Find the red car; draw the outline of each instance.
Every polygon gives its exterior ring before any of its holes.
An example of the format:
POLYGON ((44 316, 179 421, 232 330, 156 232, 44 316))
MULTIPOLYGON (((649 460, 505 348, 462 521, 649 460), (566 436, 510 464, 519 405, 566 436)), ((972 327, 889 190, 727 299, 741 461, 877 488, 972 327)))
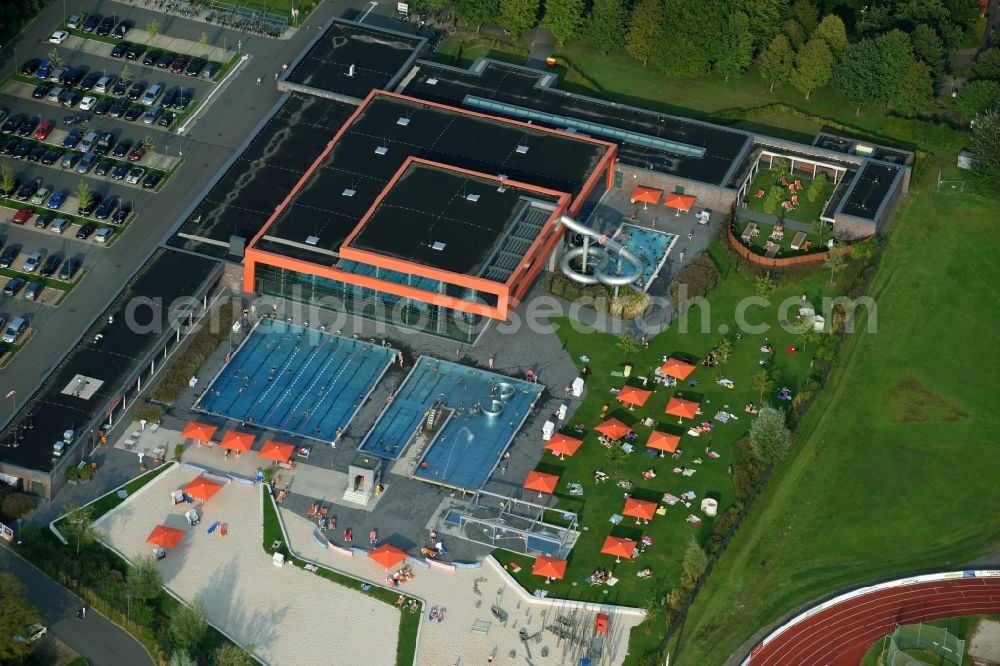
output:
POLYGON ((34 133, 34 137, 36 140, 43 141, 50 135, 54 127, 53 122, 48 120, 41 123, 34 133))
POLYGON ((130 161, 136 162, 142 159, 146 152, 146 149, 141 145, 143 144, 138 144, 128 153, 127 158, 130 161))
POLYGON ((34 210, 30 208, 24 208, 17 211, 13 217, 12 220, 13 223, 23 225, 33 216, 34 210))

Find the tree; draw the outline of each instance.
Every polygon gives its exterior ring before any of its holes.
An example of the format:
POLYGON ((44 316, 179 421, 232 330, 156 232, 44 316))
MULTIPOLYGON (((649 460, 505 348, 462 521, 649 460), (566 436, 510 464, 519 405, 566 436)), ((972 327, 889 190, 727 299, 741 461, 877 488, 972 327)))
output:
POLYGON ((752 62, 753 52, 753 38, 750 32, 748 19, 745 13, 738 11, 733 13, 728 17, 722 38, 723 44, 719 59, 715 63, 715 68, 718 73, 723 75, 727 82, 731 76, 738 77, 747 70, 752 62))
POLYGON ((25 588, 15 575, 8 572, 0 572, 0 663, 17 663, 32 652, 34 645, 23 641, 15 640, 15 636, 24 634, 30 625, 41 622, 41 617, 38 611, 25 597, 25 588))
POLYGON ((708 72, 721 53, 722 35, 728 14, 724 0, 701 0, 695 3, 684 0, 664 0, 665 28, 668 38, 663 41, 657 54, 660 67, 670 77, 696 77, 708 72))
POLYGON ((754 37, 754 47, 761 51, 779 32, 784 19, 787 13, 788 0, 735 0, 732 4, 732 11, 742 11, 747 14, 749 20, 751 32, 754 37))
POLYGON ((716 344, 713 354, 716 360, 716 365, 718 369, 718 374, 720 378, 724 376, 724 371, 732 352, 732 345, 728 338, 724 338, 716 344))
POLYGON ((806 196, 809 201, 814 202, 820 199, 826 190, 827 182, 827 178, 826 173, 820 171, 810 183, 807 189, 806 196))
POLYGON ((476 26, 478 31, 483 24, 497 21, 500 6, 498 0, 458 0, 455 4, 455 11, 457 16, 462 20, 476 26))
POLYGON ((829 83, 832 75, 833 55, 823 39, 813 38, 804 44, 795 56, 795 66, 791 80, 792 85, 809 99, 812 91, 829 83))
POLYGON ((786 36, 780 33, 772 41, 766 50, 761 54, 759 68, 762 79, 770 84, 770 91, 790 81, 794 68, 795 54, 786 36))
POLYGON ((909 66, 903 79, 892 98, 893 110, 902 117, 913 117, 928 111, 932 105, 934 86, 931 68, 923 62, 912 61, 909 66))
MULTIPOLYGON (((767 300, 774 294, 777 289, 777 284, 769 271, 763 275, 754 278, 754 289, 756 297, 767 300)), ((760 308, 764 308, 763 304, 761 304, 760 308)))
POLYGON ((801 26, 795 19, 787 19, 783 25, 783 32, 788 38, 793 49, 799 49, 806 40, 806 35, 801 26))
POLYGON ((92 200, 92 191, 89 184, 85 181, 81 181, 77 188, 76 193, 79 207, 85 208, 89 206, 92 200))
POLYGON ((205 635, 207 628, 205 605, 202 600, 198 599, 190 605, 178 604, 170 614, 169 623, 169 632, 174 645, 184 650, 190 650, 196 647, 205 635))
POLYGON ((155 140, 150 135, 146 135, 140 142, 141 146, 148 152, 152 152, 156 146, 155 140))
POLYGON ((150 38, 155 38, 159 33, 160 25, 157 20, 153 19, 147 23, 146 28, 147 33, 149 34, 150 38))
POLYGON ((784 456, 791 443, 791 433, 786 424, 786 418, 783 411, 769 406, 761 406, 756 418, 751 424, 749 436, 757 457, 766 465, 773 465, 780 461, 784 456))
POLYGON ((206 48, 208 44, 208 36, 207 32, 202 32, 199 37, 198 43, 201 48, 206 48))
POLYGON ((616 348, 624 354, 626 363, 628 362, 631 355, 639 352, 640 346, 634 337, 628 334, 624 334, 617 339, 616 348))
POLYGON ((879 66, 877 72, 881 80, 882 88, 884 92, 883 101, 888 102, 893 99, 907 74, 909 66, 913 59, 912 49, 909 37, 901 31, 897 29, 875 38, 875 43, 879 50, 880 57, 879 66))
POLYGON ((932 28, 925 24, 920 24, 910 33, 911 45, 914 57, 930 66, 936 78, 944 72, 946 59, 944 46, 940 38, 932 28))
POLYGON ((161 577, 154 556, 150 554, 136 557, 133 563, 128 570, 126 579, 129 590, 133 598, 143 601, 155 598, 160 592, 162 585, 161 577))
POLYGON ((1000 107, 994 107, 977 115, 973 121, 969 146, 970 150, 978 162, 976 169, 977 179, 977 187, 985 192, 1000 193, 1000 107))
POLYGON ((832 286, 835 284, 835 274, 843 270, 846 264, 845 250, 844 246, 836 245, 830 249, 823 266, 830 271, 830 278, 829 285, 832 286))
POLYGON ((837 60, 841 59, 847 50, 849 45, 845 26, 842 20, 836 14, 829 14, 822 19, 817 27, 813 35, 814 36, 824 40, 837 60))
POLYGON ((622 48, 625 44, 625 31, 628 18, 628 11, 623 0, 594 0, 592 9, 584 24, 583 35, 587 42, 602 54, 606 54, 612 50, 622 48))
POLYGON ((0 163, 0 188, 5 192, 11 192, 12 197, 15 184, 15 175, 6 160, 0 163))
POLYGON ((212 662, 214 666, 253 666, 254 662, 248 650, 227 642, 215 650, 212 655, 212 662))
POLYGON ((64 62, 58 50, 54 48, 50 50, 47 56, 51 64, 52 70, 58 69, 63 66, 64 62))
POLYGON ((769 188, 766 194, 763 204, 764 213, 773 214, 777 214, 782 204, 786 199, 786 190, 782 187, 776 185, 769 188))
POLYGON ((34 502, 31 496, 23 493, 14 492, 4 498, 2 504, 2 512, 8 520, 17 520, 34 509, 34 502))
MULTIPOLYGON (((94 537, 92 529, 94 520, 92 505, 82 506, 74 502, 66 506, 66 515, 63 529, 71 541, 76 541, 76 553, 78 556, 82 543, 91 541, 94 537)), ((88 205, 90 194, 88 185, 87 189, 88 205)), ((78 189, 78 197, 81 189, 86 183, 81 183, 81 188, 78 189)))
POLYGON ((693 536, 689 536, 688 542, 686 546, 682 562, 683 572, 689 576, 692 580, 697 580, 706 570, 708 563, 707 555, 693 536))
POLYGON ((773 388, 773 382, 767 370, 763 368, 753 376, 753 389, 758 392, 760 401, 762 401, 765 394, 770 392, 773 388))
POLYGON ((788 11, 788 15, 799 24, 806 38, 812 37, 819 23, 819 9, 812 3, 807 0, 795 0, 790 7, 788 11))
POLYGON ((788 160, 782 157, 776 157, 770 164, 770 170, 774 172, 776 180, 780 180, 780 179, 788 176, 790 172, 789 169, 789 164, 788 160))
POLYGON ((820 338, 820 333, 813 328, 810 321, 810 325, 806 328, 798 335, 798 339, 800 342, 800 348, 803 352, 807 346, 819 342, 820 338))
POLYGON ((970 119, 1000 103, 1000 83, 989 80, 977 80, 968 83, 959 95, 956 101, 956 105, 966 118, 970 119))
POLYGON ((829 236, 830 229, 828 223, 821 219, 817 219, 812 222, 812 231, 817 237, 817 244, 821 245, 825 243, 829 236))
POLYGON ((119 77, 122 82, 126 87, 130 87, 133 83, 134 79, 127 65, 124 65, 120 73, 119 77))
POLYGON ((992 47, 983 52, 979 57, 973 67, 973 71, 978 77, 991 79, 1000 80, 1000 47, 992 47))
POLYGON ((645 65, 655 56, 660 44, 665 37, 665 14, 663 4, 660 0, 638 0, 632 10, 625 39, 625 49, 631 56, 645 65))
POLYGON ((583 0, 545 0, 545 14, 542 25, 550 30, 560 46, 564 45, 567 40, 577 35, 582 25, 585 6, 583 0))
POLYGON ((874 104, 883 98, 883 90, 879 72, 881 54, 873 39, 864 39, 849 46, 843 58, 833 72, 832 80, 833 88, 856 109, 856 115, 860 115, 861 107, 874 104))
POLYGON ((535 25, 540 5, 540 0, 499 0, 499 19, 500 25, 509 31, 516 38, 535 25))

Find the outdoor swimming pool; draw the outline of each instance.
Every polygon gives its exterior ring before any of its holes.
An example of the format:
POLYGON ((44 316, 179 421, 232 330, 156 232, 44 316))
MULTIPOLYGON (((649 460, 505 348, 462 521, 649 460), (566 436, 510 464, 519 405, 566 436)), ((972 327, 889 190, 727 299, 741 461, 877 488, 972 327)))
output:
POLYGON ((197 409, 260 426, 332 443, 338 428, 345 428, 396 355, 397 350, 265 318, 260 321, 196 404, 197 409))
POLYGON ((643 269, 641 282, 635 285, 646 291, 664 263, 668 253, 677 239, 677 235, 644 228, 627 223, 622 225, 614 235, 614 239, 621 243, 642 261, 643 269))
POLYGON ((454 411, 450 418, 423 453, 414 475, 421 479, 465 489, 478 489, 487 478, 511 440, 524 422, 531 406, 543 390, 544 386, 422 355, 359 448, 382 457, 395 460, 401 456, 414 433, 426 419, 429 411, 439 403, 454 411))

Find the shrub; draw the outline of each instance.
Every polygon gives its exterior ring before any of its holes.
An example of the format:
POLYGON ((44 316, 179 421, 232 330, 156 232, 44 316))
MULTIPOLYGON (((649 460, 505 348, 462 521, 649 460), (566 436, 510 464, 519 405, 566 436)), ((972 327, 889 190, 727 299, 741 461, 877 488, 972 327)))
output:
POLYGON ((763 204, 764 213, 772 214, 777 214, 782 204, 786 199, 786 190, 778 186, 773 186, 767 191, 763 204))
POLYGON ((232 325, 240 314, 233 304, 228 303, 220 306, 218 313, 219 328, 214 331, 211 326, 204 326, 195 333, 191 334, 187 342, 187 347, 178 357, 151 394, 153 399, 172 405, 186 388, 191 377, 196 375, 202 366, 223 341, 227 340, 232 325))
POLYGON ((92 473, 91 466, 86 465, 78 469, 78 476, 80 480, 90 480, 92 473))
POLYGON ((3 499, 2 507, 0 509, 4 515, 9 520, 16 520, 34 509, 34 502, 30 496, 22 493, 12 493, 3 499))
POLYGON ((814 202, 818 200, 822 195, 827 183, 827 178, 826 174, 821 172, 809 184, 806 195, 809 201, 814 202))
POLYGON ((146 403, 146 404, 141 405, 134 410, 134 420, 139 421, 145 420, 149 423, 156 423, 161 421, 164 413, 162 408, 156 405, 146 403))
POLYGON ((181 443, 179 443, 175 446, 174 453, 174 457, 179 463, 182 459, 182 457, 185 450, 185 446, 181 443))
POLYGON ((66 476, 67 480, 78 480, 80 477, 80 471, 76 466, 72 466, 67 470, 67 474, 66 476))

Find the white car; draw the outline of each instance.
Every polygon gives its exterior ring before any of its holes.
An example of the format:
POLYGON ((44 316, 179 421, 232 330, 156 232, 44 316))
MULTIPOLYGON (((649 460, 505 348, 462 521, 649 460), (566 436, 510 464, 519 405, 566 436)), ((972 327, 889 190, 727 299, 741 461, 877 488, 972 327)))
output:
POLYGON ((49 39, 49 43, 60 45, 67 39, 70 37, 70 33, 63 30, 60 30, 53 32, 49 39))
POLYGON ((81 14, 74 14, 69 17, 66 24, 68 28, 73 29, 79 29, 83 19, 81 14))
POLYGON ((109 227, 103 227, 98 230, 95 236, 95 241, 99 243, 106 243, 113 233, 113 229, 109 227))
POLYGON ((88 111, 92 109, 96 104, 98 102, 98 98, 91 96, 84 96, 79 105, 79 109, 82 111, 88 111))
POLYGON ((135 167, 130 170, 126 178, 126 182, 130 184, 137 184, 141 181, 145 174, 145 169, 141 167, 135 167))
POLYGON ((27 636, 15 635, 14 640, 19 642, 30 643, 37 641, 43 637, 47 632, 47 627, 40 624, 32 624, 27 629, 25 633, 27 636))

